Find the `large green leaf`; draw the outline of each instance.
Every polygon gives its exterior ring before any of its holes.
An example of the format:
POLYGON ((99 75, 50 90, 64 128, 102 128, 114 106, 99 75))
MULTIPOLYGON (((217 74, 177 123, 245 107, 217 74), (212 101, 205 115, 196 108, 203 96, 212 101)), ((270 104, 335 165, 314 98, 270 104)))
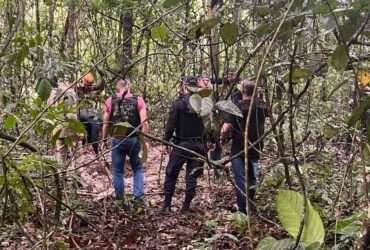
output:
POLYGON ((317 3, 313 2, 312 3, 312 9, 315 14, 328 14, 330 13, 330 9, 334 9, 337 5, 337 1, 335 0, 329 0, 325 1, 318 1, 317 3), (328 6, 328 2, 329 4, 331 6, 328 6))
MULTIPOLYGON (((302 79, 306 80, 312 77, 312 71, 308 69, 304 68, 297 67, 293 67, 292 72, 292 80, 293 82, 297 82, 302 79)), ((287 72, 284 77, 284 81, 288 81, 289 79, 289 72, 287 72)))
POLYGON ((233 213, 230 217, 230 219, 232 223, 232 227, 236 229, 238 232, 242 233, 247 229, 248 225, 247 220, 248 220, 247 216, 244 213, 240 212, 236 212, 238 213, 233 213))
POLYGON ((330 139, 336 136, 337 134, 338 136, 339 129, 335 127, 334 127, 331 125, 328 124, 323 127, 323 131, 322 131, 324 136, 326 139, 330 139))
POLYGON ((163 7, 166 8, 170 8, 176 6, 179 2, 180 4, 181 0, 165 0, 162 4, 163 7))
POLYGON ((191 27, 187 35, 188 38, 191 39, 196 39, 203 35, 204 34, 210 32, 210 30, 216 26, 220 21, 220 18, 216 17, 215 18, 211 18, 206 20, 201 23, 195 25, 191 27))
POLYGON ((214 106, 213 101, 211 97, 201 97, 199 94, 195 93, 196 94, 192 94, 189 101, 190 103, 191 108, 198 114, 202 117, 210 115, 212 111, 214 106))
POLYGON ((203 97, 202 100, 202 105, 201 109, 200 116, 203 116, 202 117, 210 115, 213 109, 214 105, 213 101, 211 97, 203 97))
MULTIPOLYGON (((298 192, 286 190, 282 190, 278 192, 277 202, 277 206, 278 216, 283 226, 288 232, 292 237, 296 238, 298 234, 300 226, 301 221, 304 215, 304 200, 302 196, 298 192)), ((307 200, 307 206, 306 217, 302 234, 301 239, 305 246, 309 246, 318 243, 322 244, 325 236, 325 232, 322 221, 319 214, 312 206, 309 200, 307 200)))
POLYGON ((338 234, 340 234, 354 237, 358 236, 361 232, 362 225, 363 219, 367 216, 363 213, 358 213, 349 217, 339 220, 334 227, 334 231, 338 234))
POLYGON ((190 97, 189 102, 191 107, 194 111, 195 112, 199 114, 200 114, 202 105, 202 97, 200 95, 196 94, 192 94, 190 97))
POLYGON ((368 96, 360 99, 359 105, 354 109, 350 117, 347 122, 350 127, 354 126, 361 118, 365 111, 366 112, 369 108, 370 110, 370 96, 368 96))
POLYGON ((119 122, 121 123, 117 123, 112 126, 110 133, 112 137, 119 138, 117 139, 123 138, 128 135, 128 133, 129 129, 133 129, 134 128, 130 123, 126 122, 119 122))
POLYGON ((347 49, 345 46, 339 45, 334 51, 330 61, 331 65, 338 71, 342 71, 345 70, 349 60, 347 53, 347 49))
MULTIPOLYGON (((290 249, 295 246, 295 240, 290 238, 286 239, 278 240, 272 237, 268 236, 260 241, 257 247, 257 250, 285 250, 290 249)), ((305 248, 301 245, 300 245, 295 249, 302 250, 305 248)))
POLYGON ((48 99, 52 90, 52 86, 49 80, 45 79, 41 79, 37 84, 36 87, 36 91, 39 97, 44 101, 48 99))
POLYGON ((237 40, 238 35, 239 33, 239 29, 237 24, 233 23, 226 23, 222 25, 220 32, 222 40, 228 45, 233 45, 237 40))
POLYGON ((363 160, 368 161, 370 160, 370 143, 369 145, 370 141, 369 143, 367 143, 363 145, 363 149, 362 154, 363 160))
POLYGON ((208 88, 200 88, 191 86, 187 86, 187 89, 193 93, 196 93, 202 97, 207 97, 211 95, 213 91, 212 89, 208 88))
POLYGON ((15 116, 11 114, 7 114, 4 121, 3 125, 4 129, 11 129, 15 128, 17 121, 17 120, 16 116, 15 116))
POLYGON ((216 107, 220 110, 229 114, 231 114, 239 117, 243 117, 243 115, 240 109, 230 100, 224 100, 216 103, 216 107))
POLYGON ((260 38, 264 35, 265 35, 271 32, 272 28, 270 24, 266 23, 263 23, 258 26, 257 27, 254 31, 255 32, 257 37, 260 38))
POLYGON ((164 41, 168 38, 168 32, 167 28, 163 22, 162 24, 152 28, 151 31, 151 36, 152 38, 157 40, 164 41))
POLYGON ((79 121, 80 120, 71 119, 69 120, 68 121, 68 126, 74 133, 79 134, 85 134, 86 132, 84 124, 79 121))
POLYGON ((264 17, 270 14, 272 10, 269 5, 260 5, 255 7, 255 11, 258 16, 264 17))

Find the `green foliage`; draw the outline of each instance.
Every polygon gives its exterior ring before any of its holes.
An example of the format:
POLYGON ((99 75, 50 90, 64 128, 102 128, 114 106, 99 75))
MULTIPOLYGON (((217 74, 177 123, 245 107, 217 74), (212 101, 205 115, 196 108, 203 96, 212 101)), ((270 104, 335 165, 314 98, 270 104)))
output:
POLYGON ((335 233, 357 238, 360 234, 363 220, 367 217, 365 213, 358 213, 351 215, 352 216, 340 220, 334 225, 334 229, 333 230, 335 233))
POLYGON ((203 98, 198 94, 192 94, 189 101, 190 103, 191 108, 198 114, 202 117, 210 115, 212 111, 214 106, 213 101, 211 97, 203 97, 203 98))
MULTIPOLYGON (((312 71, 309 69, 297 67, 293 67, 292 72, 292 82, 296 82, 295 83, 303 79, 304 80, 306 80, 312 78, 312 71)), ((289 73, 290 75, 289 71, 284 77, 284 81, 286 81, 286 83, 289 79, 289 73)))
POLYGON ((326 139, 330 139, 336 136, 337 134, 338 136, 339 129, 332 126, 333 125, 326 124, 323 128, 323 134, 326 139))
MULTIPOLYGON (((290 249, 295 246, 295 240, 290 238, 286 239, 278 240, 272 237, 268 236, 260 241, 257 247, 257 250, 285 250, 290 249)), ((300 245, 295 249, 299 250, 304 250, 304 246, 300 245)))
POLYGON ((36 91, 38 95, 41 99, 41 100, 46 101, 48 99, 50 95, 52 90, 52 86, 49 80, 45 79, 40 79, 36 86, 36 91))
POLYGON ((163 7, 166 8, 170 8, 175 6, 181 2, 181 0, 164 0, 162 4, 163 7))
MULTIPOLYGON (((277 202, 277 206, 278 216, 280 220, 284 227, 292 237, 296 238, 298 234, 300 226, 301 221, 304 215, 304 200, 302 196, 298 193, 294 191, 282 190, 278 192, 277 202)), ((301 241, 307 246, 318 243, 322 244, 324 240, 325 235, 325 231, 320 216, 316 210, 312 206, 309 200, 307 200, 307 208, 303 231, 301 237, 301 241)))
POLYGON ((211 95, 213 91, 212 90, 212 89, 205 88, 201 88, 189 86, 187 87, 192 93, 196 93, 203 98, 203 97, 207 97, 211 95))
POLYGON ((230 217, 231 223, 232 223, 232 227, 236 229, 239 233, 243 234, 248 227, 247 219, 248 221, 247 215, 241 212, 235 212, 237 213, 233 213, 230 217))
POLYGON ((218 109, 229 114, 234 115, 239 117, 243 117, 243 115, 240 109, 230 100, 222 100, 224 101, 220 101, 215 104, 218 109))
POLYGON ((59 240, 55 242, 55 248, 58 250, 68 250, 69 248, 67 247, 67 243, 66 243, 63 241, 59 240))
POLYGON ((272 9, 267 5, 260 5, 255 7, 255 11, 258 16, 264 17, 270 14, 271 14, 272 9))
POLYGON ((330 9, 335 9, 337 5, 337 1, 335 0, 331 0, 325 1, 315 0, 317 1, 312 1, 311 3, 313 7, 313 12, 316 14, 328 14, 330 13, 330 9))
POLYGON ((206 220, 204 223, 204 227, 205 226, 207 231, 210 233, 214 233, 216 230, 219 224, 219 223, 218 219, 214 219, 210 220, 206 220))
POLYGON ((210 32, 220 21, 220 18, 216 17, 215 18, 211 18, 206 20, 201 23, 195 25, 191 27, 187 35, 188 38, 191 39, 197 39, 201 36, 205 34, 210 32))
POLYGON ((365 161, 370 161, 370 144, 367 143, 363 145, 363 156, 362 156, 365 161))
POLYGON ((76 134, 85 134, 86 132, 85 127, 79 120, 73 119, 68 119, 67 122, 67 126, 65 126, 69 128, 76 134))
POLYGON ((239 32, 239 28, 237 24, 235 23, 227 23, 223 24, 220 30, 220 34, 223 41, 229 46, 234 44, 237 40, 239 32))
POLYGON ((168 32, 167 28, 164 23, 161 24, 152 28, 151 31, 151 36, 152 38, 163 42, 167 40, 168 36, 168 32))
POLYGON ((330 64, 338 71, 342 71, 346 69, 347 65, 349 60, 347 52, 347 48, 345 46, 339 45, 334 51, 330 61, 330 64))
POLYGON ((15 127, 17 123, 17 119, 15 115, 11 114, 8 113, 5 117, 4 123, 3 124, 3 128, 6 129, 11 129, 15 128, 15 127))
POLYGON ((260 38, 265 35, 271 32, 271 27, 270 25, 266 23, 263 23, 258 26, 257 27, 254 31, 257 37, 260 38))
POLYGON ((127 122, 121 122, 113 125, 110 132, 111 136, 117 138, 122 138, 126 136, 127 136, 128 131, 134 127, 129 123, 127 122))
POLYGON ((361 98, 359 104, 353 111, 351 115, 348 120, 348 126, 353 127, 361 118, 365 111, 366 112, 370 107, 370 96, 365 96, 361 98))

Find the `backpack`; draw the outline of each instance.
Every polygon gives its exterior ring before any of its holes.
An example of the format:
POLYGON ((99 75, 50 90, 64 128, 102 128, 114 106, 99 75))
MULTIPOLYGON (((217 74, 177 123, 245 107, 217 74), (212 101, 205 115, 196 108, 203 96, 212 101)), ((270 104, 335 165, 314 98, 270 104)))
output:
MULTIPOLYGON (((110 123, 113 124, 112 128, 111 133, 113 137, 124 137, 132 132, 135 128, 139 126, 141 122, 139 113, 138 108, 138 97, 134 96, 127 98, 125 97, 127 93, 125 93, 122 97, 116 96, 112 96, 112 105, 110 119, 110 123), (128 123, 132 126, 129 128, 119 129, 119 123, 128 123)), ((136 133, 132 135, 133 137, 136 133)))

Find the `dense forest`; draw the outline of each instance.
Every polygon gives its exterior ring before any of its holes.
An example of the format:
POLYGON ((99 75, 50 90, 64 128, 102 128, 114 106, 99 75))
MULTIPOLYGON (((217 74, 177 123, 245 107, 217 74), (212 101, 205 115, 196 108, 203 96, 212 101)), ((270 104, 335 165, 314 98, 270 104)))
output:
MULTIPOLYGON (((0 249, 292 249, 370 249, 370 0, 41 0, 0 0, 0 249), (195 152, 166 137, 174 103, 182 92, 189 94, 188 107, 212 140, 204 153, 195 152), (125 135, 123 141, 138 137, 141 142, 140 160, 145 175, 145 196, 140 202, 130 196, 131 188, 137 193, 137 175, 130 151, 124 174, 126 197, 118 202, 115 178, 115 134, 118 130, 125 135), (172 202, 172 210, 164 214, 161 209, 167 185, 172 154, 177 149, 202 164, 203 175, 198 178, 191 213, 182 213, 181 205, 189 190, 190 177, 197 169, 181 171, 172 202), (116 94, 129 85, 138 106, 146 107, 146 112, 139 111, 139 122, 133 126, 130 122, 120 120, 110 137, 104 135, 104 122, 116 105, 116 94), (225 124, 243 117, 241 154, 233 154, 232 142, 219 139, 225 124), (256 125, 252 112, 256 104, 262 103, 265 116, 264 131, 255 143, 250 142, 250 127, 256 125), (244 98, 248 86, 253 86, 246 114, 231 100, 234 92, 240 90, 244 98), (257 182, 249 182, 251 167, 250 149, 263 141, 264 148, 258 148, 257 182), (88 106, 94 110, 96 130, 91 130, 81 118, 81 111, 88 106), (239 157, 243 161, 244 191, 240 191, 235 175, 234 160, 239 157), (232 211, 237 195, 242 192, 246 210, 232 211), (208 87, 200 88, 192 79, 209 79, 208 87), (58 159, 61 142, 68 155, 58 159), (257 197, 252 200, 248 193, 253 189, 257 197), (217 158, 213 156, 216 149, 222 151, 217 158), (109 96, 111 111, 105 107, 109 96)), ((191 122, 178 125, 196 131, 191 122)))

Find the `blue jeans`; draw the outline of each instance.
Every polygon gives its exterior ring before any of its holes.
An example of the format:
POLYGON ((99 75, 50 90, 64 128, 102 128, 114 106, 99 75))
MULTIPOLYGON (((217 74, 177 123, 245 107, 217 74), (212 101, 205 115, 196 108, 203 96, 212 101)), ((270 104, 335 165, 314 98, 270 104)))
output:
MULTIPOLYGON (((239 188, 236 188, 237 204, 240 211, 246 212, 245 181, 245 164, 244 157, 239 157, 232 160, 232 170, 234 177, 235 184, 239 188)), ((249 168, 248 177, 248 181, 250 189, 249 188, 248 196, 250 200, 255 201, 256 188, 257 180, 257 174, 258 160, 248 160, 249 168)))
POLYGON ((133 195, 135 199, 141 198, 144 194, 144 172, 142 164, 139 158, 139 154, 141 146, 140 142, 138 137, 130 137, 122 140, 116 139, 112 139, 112 166, 113 184, 116 194, 116 198, 122 199, 124 195, 124 167, 126 156, 128 156, 133 172, 133 179, 134 183, 133 188, 133 195))

